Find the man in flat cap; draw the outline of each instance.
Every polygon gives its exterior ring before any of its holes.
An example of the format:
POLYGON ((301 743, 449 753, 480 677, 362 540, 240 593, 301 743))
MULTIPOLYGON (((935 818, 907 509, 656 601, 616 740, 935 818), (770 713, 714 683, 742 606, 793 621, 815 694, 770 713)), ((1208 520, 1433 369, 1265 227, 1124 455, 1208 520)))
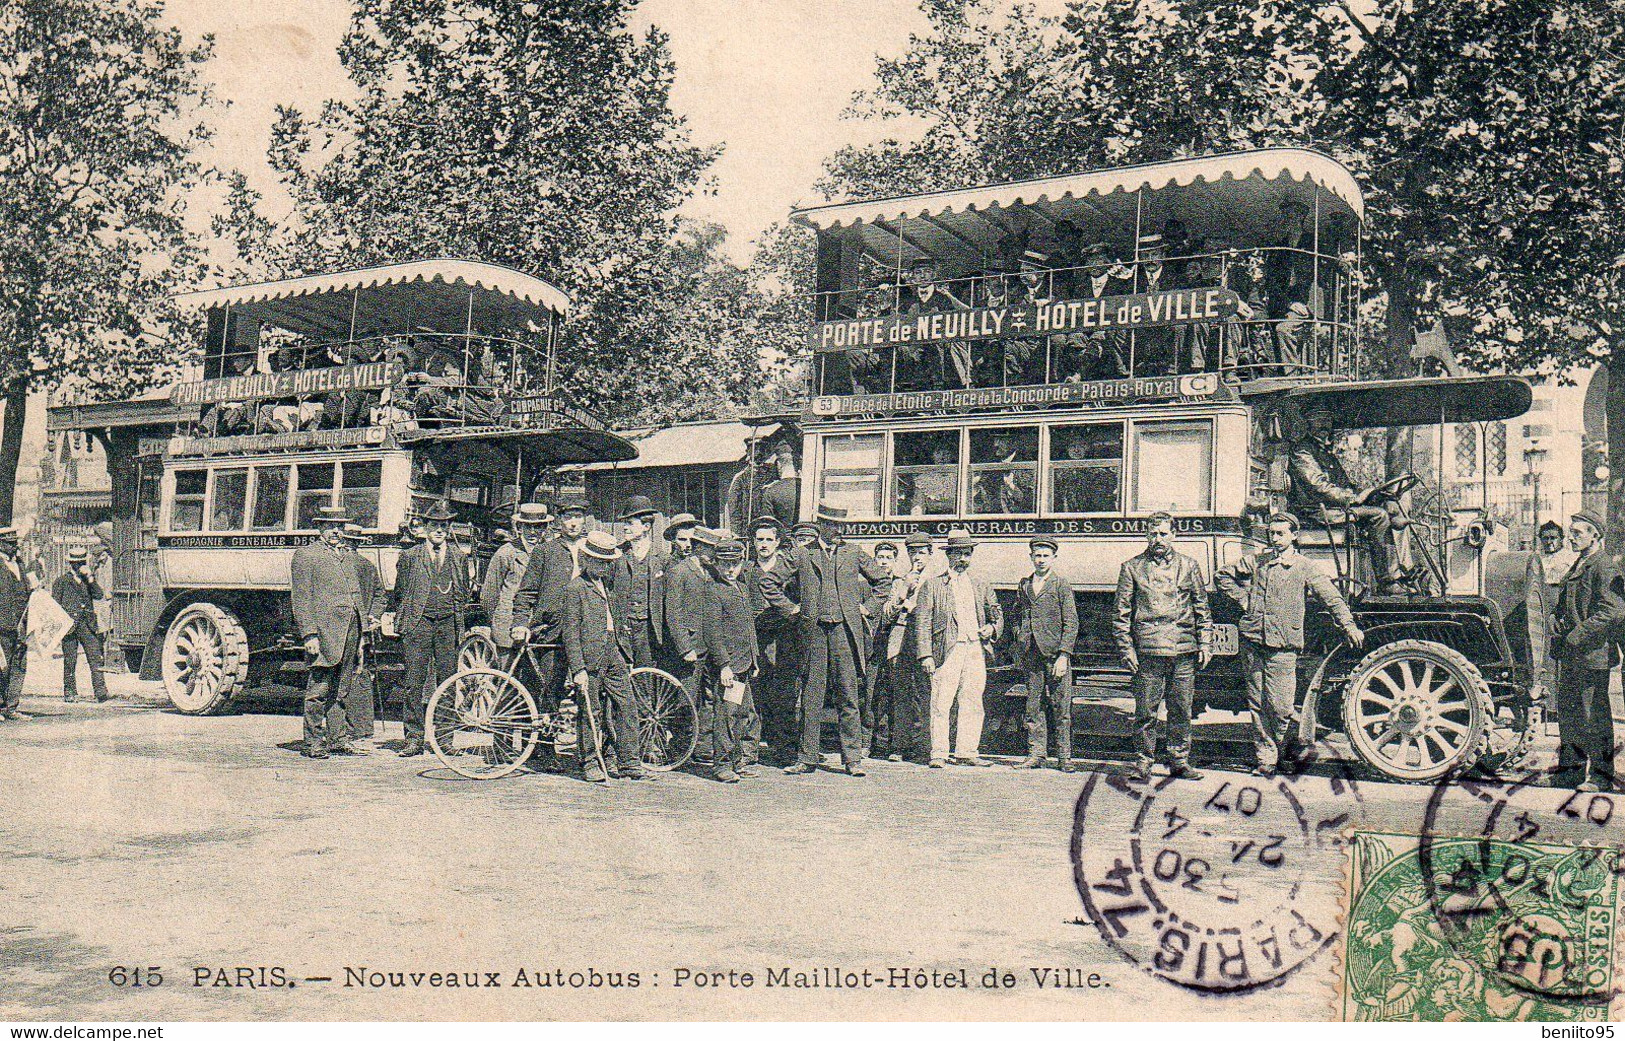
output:
POLYGON ((353 746, 344 700, 351 688, 357 666, 362 629, 369 612, 352 555, 343 542, 343 528, 350 520, 341 506, 320 506, 314 520, 319 533, 316 539, 295 551, 290 564, 290 601, 297 632, 303 641, 307 664, 304 722, 304 757, 324 760, 332 754, 367 754, 353 746))
POLYGON ((1369 504, 1372 489, 1357 486, 1335 451, 1337 421, 1331 410, 1323 404, 1314 404, 1305 410, 1306 435, 1293 443, 1289 466, 1291 478, 1288 503, 1299 516, 1311 515, 1325 506, 1334 520, 1339 513, 1355 520, 1368 551, 1378 592, 1392 592, 1402 587, 1393 550, 1393 517, 1385 506, 1369 504))
POLYGON ((1069 581, 1052 567, 1060 548, 1057 540, 1048 535, 1029 540, 1029 555, 1034 570, 1018 584, 1016 603, 1019 616, 1015 651, 1028 679, 1025 715, 1029 752, 1017 769, 1036 769, 1046 765, 1049 733, 1054 735, 1059 769, 1066 773, 1074 770, 1071 755, 1071 657, 1078 635, 1078 619, 1073 591, 1069 581))
POLYGON ((533 502, 519 504, 510 519, 512 537, 496 549, 487 566, 480 592, 480 602, 488 620, 493 641, 504 657, 514 649, 515 602, 532 554, 540 537, 552 520, 545 504, 533 502))
POLYGON ((799 554, 795 576, 800 596, 799 603, 786 596, 787 576, 782 570, 764 574, 762 586, 767 602, 787 618, 798 618, 806 665, 802 694, 802 732, 799 762, 785 769, 791 775, 811 773, 822 763, 821 735, 823 710, 831 693, 836 703, 842 759, 848 775, 863 777, 859 698, 862 692, 870 619, 878 617, 880 597, 889 592, 890 576, 869 554, 845 541, 841 533, 847 519, 846 509, 820 502, 816 512, 818 543, 799 554))
POLYGON ((581 573, 565 588, 562 629, 563 648, 570 684, 582 701, 578 717, 578 742, 585 781, 604 784, 608 780, 602 742, 607 739, 613 744, 615 777, 640 781, 647 777, 639 758, 636 707, 630 681, 632 642, 625 592, 614 587, 613 566, 621 555, 618 539, 606 532, 593 531, 580 544, 581 573), (609 706, 609 720, 605 719, 605 706, 609 706))
POLYGON ((701 629, 707 678, 702 688, 709 703, 713 729, 713 769, 718 781, 737 784, 741 777, 754 777, 753 750, 748 748, 750 722, 755 712, 751 689, 757 675, 758 651, 756 621, 765 605, 758 587, 746 573, 745 545, 732 537, 719 540, 709 563, 700 601, 701 629))
POLYGON ((438 501, 422 517, 428 539, 398 557, 396 581, 390 600, 401 639, 405 668, 403 706, 405 740, 397 755, 407 757, 423 754, 425 719, 424 690, 427 683, 432 690, 455 672, 464 611, 470 598, 471 584, 465 556, 448 539, 453 514, 443 501, 438 501))
POLYGON ((1586 792, 1612 791, 1614 782, 1615 735, 1609 694, 1612 669, 1620 661, 1617 643, 1625 629, 1625 579, 1603 548, 1604 520, 1592 511, 1582 511, 1571 518, 1568 540, 1577 557, 1563 579, 1559 594, 1555 630, 1558 671, 1557 703, 1560 743, 1558 769, 1560 783, 1571 783, 1584 772, 1577 789, 1586 792))
POLYGON ((73 621, 73 627, 61 638, 64 702, 78 701, 77 684, 78 659, 82 648, 89 668, 95 700, 105 703, 110 697, 103 672, 103 646, 94 605, 106 598, 106 592, 100 587, 91 571, 88 551, 82 547, 72 547, 67 554, 67 570, 52 583, 52 598, 73 621))

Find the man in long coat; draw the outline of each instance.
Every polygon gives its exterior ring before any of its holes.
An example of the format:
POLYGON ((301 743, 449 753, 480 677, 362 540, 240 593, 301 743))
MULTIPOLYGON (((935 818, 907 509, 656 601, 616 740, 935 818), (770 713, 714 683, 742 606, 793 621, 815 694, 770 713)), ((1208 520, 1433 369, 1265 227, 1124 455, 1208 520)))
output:
POLYGON ((563 651, 571 685, 582 701, 578 715, 578 745, 585 781, 607 783, 600 742, 611 732, 618 778, 641 781, 648 776, 639 761, 636 710, 630 680, 632 650, 625 592, 614 587, 612 566, 621 554, 616 538, 605 532, 591 532, 580 545, 581 574, 566 587, 561 610, 563 651), (610 720, 605 720, 605 705, 610 706, 610 720))
POLYGON ((1559 783, 1572 782, 1583 769, 1577 789, 1584 792, 1608 791, 1614 787, 1615 738, 1609 691, 1612 671, 1620 659, 1616 642, 1625 623, 1625 580, 1606 552, 1602 541, 1603 519, 1587 510, 1571 517, 1570 544, 1578 556, 1563 578, 1556 613, 1556 646, 1558 666, 1559 783))
POLYGON ((304 718, 304 756, 323 760, 331 754, 366 754, 350 745, 348 721, 341 705, 353 682, 358 660, 361 632, 368 608, 364 600, 352 553, 344 546, 343 527, 349 520, 341 507, 321 506, 315 519, 319 537, 296 551, 290 565, 290 594, 294 620, 308 660, 304 718), (330 715, 347 720, 336 734, 329 726, 330 715))
POLYGON ((422 755, 425 725, 424 688, 428 681, 437 686, 455 671, 464 611, 470 597, 471 585, 465 555, 448 541, 451 512, 444 502, 438 502, 422 517, 428 538, 400 556, 390 602, 395 615, 395 630, 400 634, 405 667, 403 719, 406 740, 397 755, 404 756, 422 755))
POLYGON ((480 602, 488 620, 493 641, 500 651, 509 652, 515 647, 513 635, 516 598, 540 533, 544 531, 551 519, 546 506, 540 503, 522 503, 512 517, 513 538, 496 550, 487 566, 480 594, 480 602))
POLYGON ((793 576, 799 590, 799 604, 785 594, 792 572, 778 568, 763 575, 761 585, 765 600, 786 617, 798 619, 806 659, 802 698, 802 735, 799 761, 784 771, 792 775, 812 773, 821 762, 821 727, 826 698, 834 691, 843 762, 848 775, 863 777, 859 697, 862 689, 871 619, 878 619, 881 598, 889 593, 892 575, 863 550, 844 542, 841 532, 847 516, 843 508, 821 503, 817 509, 818 541, 797 557, 793 576))

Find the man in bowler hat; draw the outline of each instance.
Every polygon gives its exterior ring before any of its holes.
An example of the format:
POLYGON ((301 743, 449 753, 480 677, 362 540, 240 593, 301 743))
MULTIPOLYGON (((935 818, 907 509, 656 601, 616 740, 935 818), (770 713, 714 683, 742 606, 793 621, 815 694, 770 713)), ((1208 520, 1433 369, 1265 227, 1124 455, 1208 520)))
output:
POLYGON ((304 717, 304 756, 323 760, 331 754, 366 754, 352 746, 344 698, 349 693, 357 666, 362 627, 369 613, 351 551, 344 545, 343 528, 350 520, 341 506, 322 506, 314 519, 319 533, 316 539, 296 551, 290 565, 290 594, 293 617, 308 661, 304 717), (329 720, 343 721, 335 733, 329 720))
POLYGON ((423 754, 425 722, 424 690, 426 683, 437 686, 455 672, 463 613, 470 598, 471 585, 466 558, 447 538, 453 515, 445 503, 438 500, 422 519, 428 538, 399 556, 396 581, 391 597, 396 631, 400 634, 405 668, 403 706, 405 741, 397 754, 404 757, 423 754))

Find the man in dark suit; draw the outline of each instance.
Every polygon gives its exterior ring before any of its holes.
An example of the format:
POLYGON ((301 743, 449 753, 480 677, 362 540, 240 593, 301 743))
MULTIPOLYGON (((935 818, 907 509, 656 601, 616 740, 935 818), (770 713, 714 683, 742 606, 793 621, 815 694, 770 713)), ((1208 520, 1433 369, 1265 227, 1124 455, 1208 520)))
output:
POLYGON ((620 514, 623 553, 613 566, 615 586, 627 597, 633 650, 633 668, 658 664, 654 658, 664 644, 666 622, 665 601, 667 570, 671 563, 670 555, 655 538, 653 527, 658 514, 650 499, 642 495, 632 495, 620 514))
POLYGON ((578 742, 585 781, 607 783, 600 741, 604 735, 606 703, 611 709, 610 726, 619 776, 632 781, 647 778, 638 757, 636 708, 630 682, 632 643, 625 591, 614 588, 612 570, 621 553, 617 540, 607 532, 591 532, 580 545, 581 574, 568 585, 563 596, 562 627, 563 652, 572 687, 583 702, 578 715, 578 742))
POLYGON ((543 690, 536 692, 548 706, 557 703, 566 679, 562 655, 562 615, 565 590, 577 574, 587 508, 584 500, 568 496, 557 503, 556 530, 552 535, 539 541, 529 555, 524 575, 514 599, 512 639, 515 644, 533 642, 536 646, 535 657, 543 690))
POLYGON ((28 720, 32 716, 19 710, 21 694, 26 675, 28 649, 24 637, 30 588, 19 558, 17 528, 8 526, 0 529, 0 653, 4 658, 4 685, 0 695, 0 718, 12 721, 28 720))
POLYGON ((471 583, 465 556, 447 540, 453 515, 444 502, 437 502, 422 518, 428 539, 399 556, 395 586, 389 599, 395 616, 395 630, 400 634, 405 667, 403 709, 405 741, 398 753, 402 757, 422 755, 425 723, 424 692, 426 681, 437 686, 455 671, 463 612, 470 598, 471 583))
POLYGON ((1609 692, 1612 669, 1619 661, 1617 644, 1625 618, 1625 579, 1603 549, 1603 519, 1587 510, 1572 516, 1568 541, 1578 556, 1563 579, 1556 614, 1558 673, 1557 703, 1560 743, 1558 771, 1562 783, 1571 783, 1583 766, 1585 775, 1577 790, 1586 792, 1611 791, 1614 781, 1614 729, 1609 692))
POLYGON ((1075 599, 1069 581, 1052 568, 1059 549, 1057 541, 1048 536, 1031 539, 1028 544, 1034 572, 1019 582, 1016 607, 1020 615, 1016 640, 1017 656, 1027 675, 1025 719, 1029 742, 1029 755, 1016 769, 1038 769, 1045 765, 1048 752, 1048 733, 1054 733, 1059 768, 1064 772, 1074 772, 1071 756, 1071 653, 1079 633, 1075 599))
POLYGON ((701 630, 708 676, 703 688, 712 705, 714 768, 717 780, 735 784, 743 777, 757 776, 750 764, 753 757, 746 747, 750 723, 755 711, 750 689, 757 673, 758 651, 755 624, 762 603, 759 588, 747 570, 744 544, 732 538, 721 540, 708 567, 701 597, 701 630))
POLYGON ((762 737, 779 766, 795 761, 799 738, 796 716, 801 671, 799 642, 795 624, 768 603, 763 590, 767 573, 784 571, 781 589, 786 600, 799 603, 799 593, 794 580, 796 550, 782 545, 783 529, 775 517, 757 519, 753 528, 754 560, 749 574, 757 586, 759 611, 756 621, 758 648, 758 678, 753 687, 753 700, 761 717, 762 737))
POLYGON ((95 699, 99 704, 110 699, 103 670, 103 646, 97 623, 96 603, 106 596, 91 572, 88 553, 82 546, 69 549, 67 558, 68 570, 53 582, 52 595, 57 604, 73 619, 73 627, 62 638, 64 702, 79 701, 77 690, 77 669, 81 647, 89 667, 95 699))
MULTIPOLYGON (((372 740, 375 729, 375 700, 374 677, 371 658, 373 652, 367 638, 375 632, 384 609, 385 596, 378 569, 372 560, 362 554, 359 549, 370 540, 361 525, 351 522, 344 525, 345 546, 357 573, 362 602, 365 606, 362 627, 362 642, 356 670, 348 691, 344 695, 345 719, 352 741, 372 740)), ((330 732, 333 724, 330 716, 330 732)))
POLYGON ((818 541, 798 556, 794 576, 800 595, 799 604, 785 595, 790 576, 786 568, 764 574, 761 585, 766 601, 786 617, 798 619, 806 659, 802 693, 802 732, 799 762, 785 769, 791 775, 812 773, 821 762, 821 732, 824 707, 831 690, 835 701, 843 762, 848 775, 863 777, 859 699, 862 688, 871 619, 878 618, 880 598, 889 592, 891 575, 860 548, 844 543, 841 532, 847 515, 844 509, 821 503, 817 509, 818 541))
POLYGON ((290 597, 294 621, 308 660, 304 720, 304 756, 323 760, 331 754, 368 754, 350 744, 350 729, 344 701, 351 688, 358 661, 360 638, 367 611, 353 554, 343 543, 343 525, 350 521, 341 507, 323 506, 315 517, 319 537, 296 551, 290 565, 290 597), (341 723, 335 729, 329 721, 341 723))

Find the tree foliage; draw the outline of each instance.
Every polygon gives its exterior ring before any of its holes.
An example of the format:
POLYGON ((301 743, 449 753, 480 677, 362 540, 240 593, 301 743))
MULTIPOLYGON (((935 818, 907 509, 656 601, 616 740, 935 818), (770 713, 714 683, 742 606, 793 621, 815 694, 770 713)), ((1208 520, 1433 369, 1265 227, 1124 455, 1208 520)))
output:
POLYGON ((745 287, 721 255, 718 230, 679 224, 677 207, 703 186, 716 151, 694 145, 684 121, 668 104, 674 70, 665 36, 654 28, 640 38, 627 25, 634 0, 359 0, 339 56, 359 94, 354 101, 330 101, 316 117, 284 109, 274 129, 270 158, 293 197, 295 221, 285 234, 258 217, 252 194, 239 185, 222 226, 249 264, 262 273, 281 273, 445 255, 505 264, 556 281, 575 304, 560 368, 565 391, 623 421, 672 418, 746 397, 757 369, 738 328, 745 287))
POLYGON ((162 6, 149 0, 11 0, 0 7, 0 380, 11 397, 33 386, 79 381, 113 398, 174 374, 172 341, 179 319, 170 297, 179 288, 193 286, 203 267, 202 253, 185 223, 186 193, 207 176, 193 154, 208 132, 197 116, 211 98, 198 75, 212 45, 189 46, 163 19, 162 6))

